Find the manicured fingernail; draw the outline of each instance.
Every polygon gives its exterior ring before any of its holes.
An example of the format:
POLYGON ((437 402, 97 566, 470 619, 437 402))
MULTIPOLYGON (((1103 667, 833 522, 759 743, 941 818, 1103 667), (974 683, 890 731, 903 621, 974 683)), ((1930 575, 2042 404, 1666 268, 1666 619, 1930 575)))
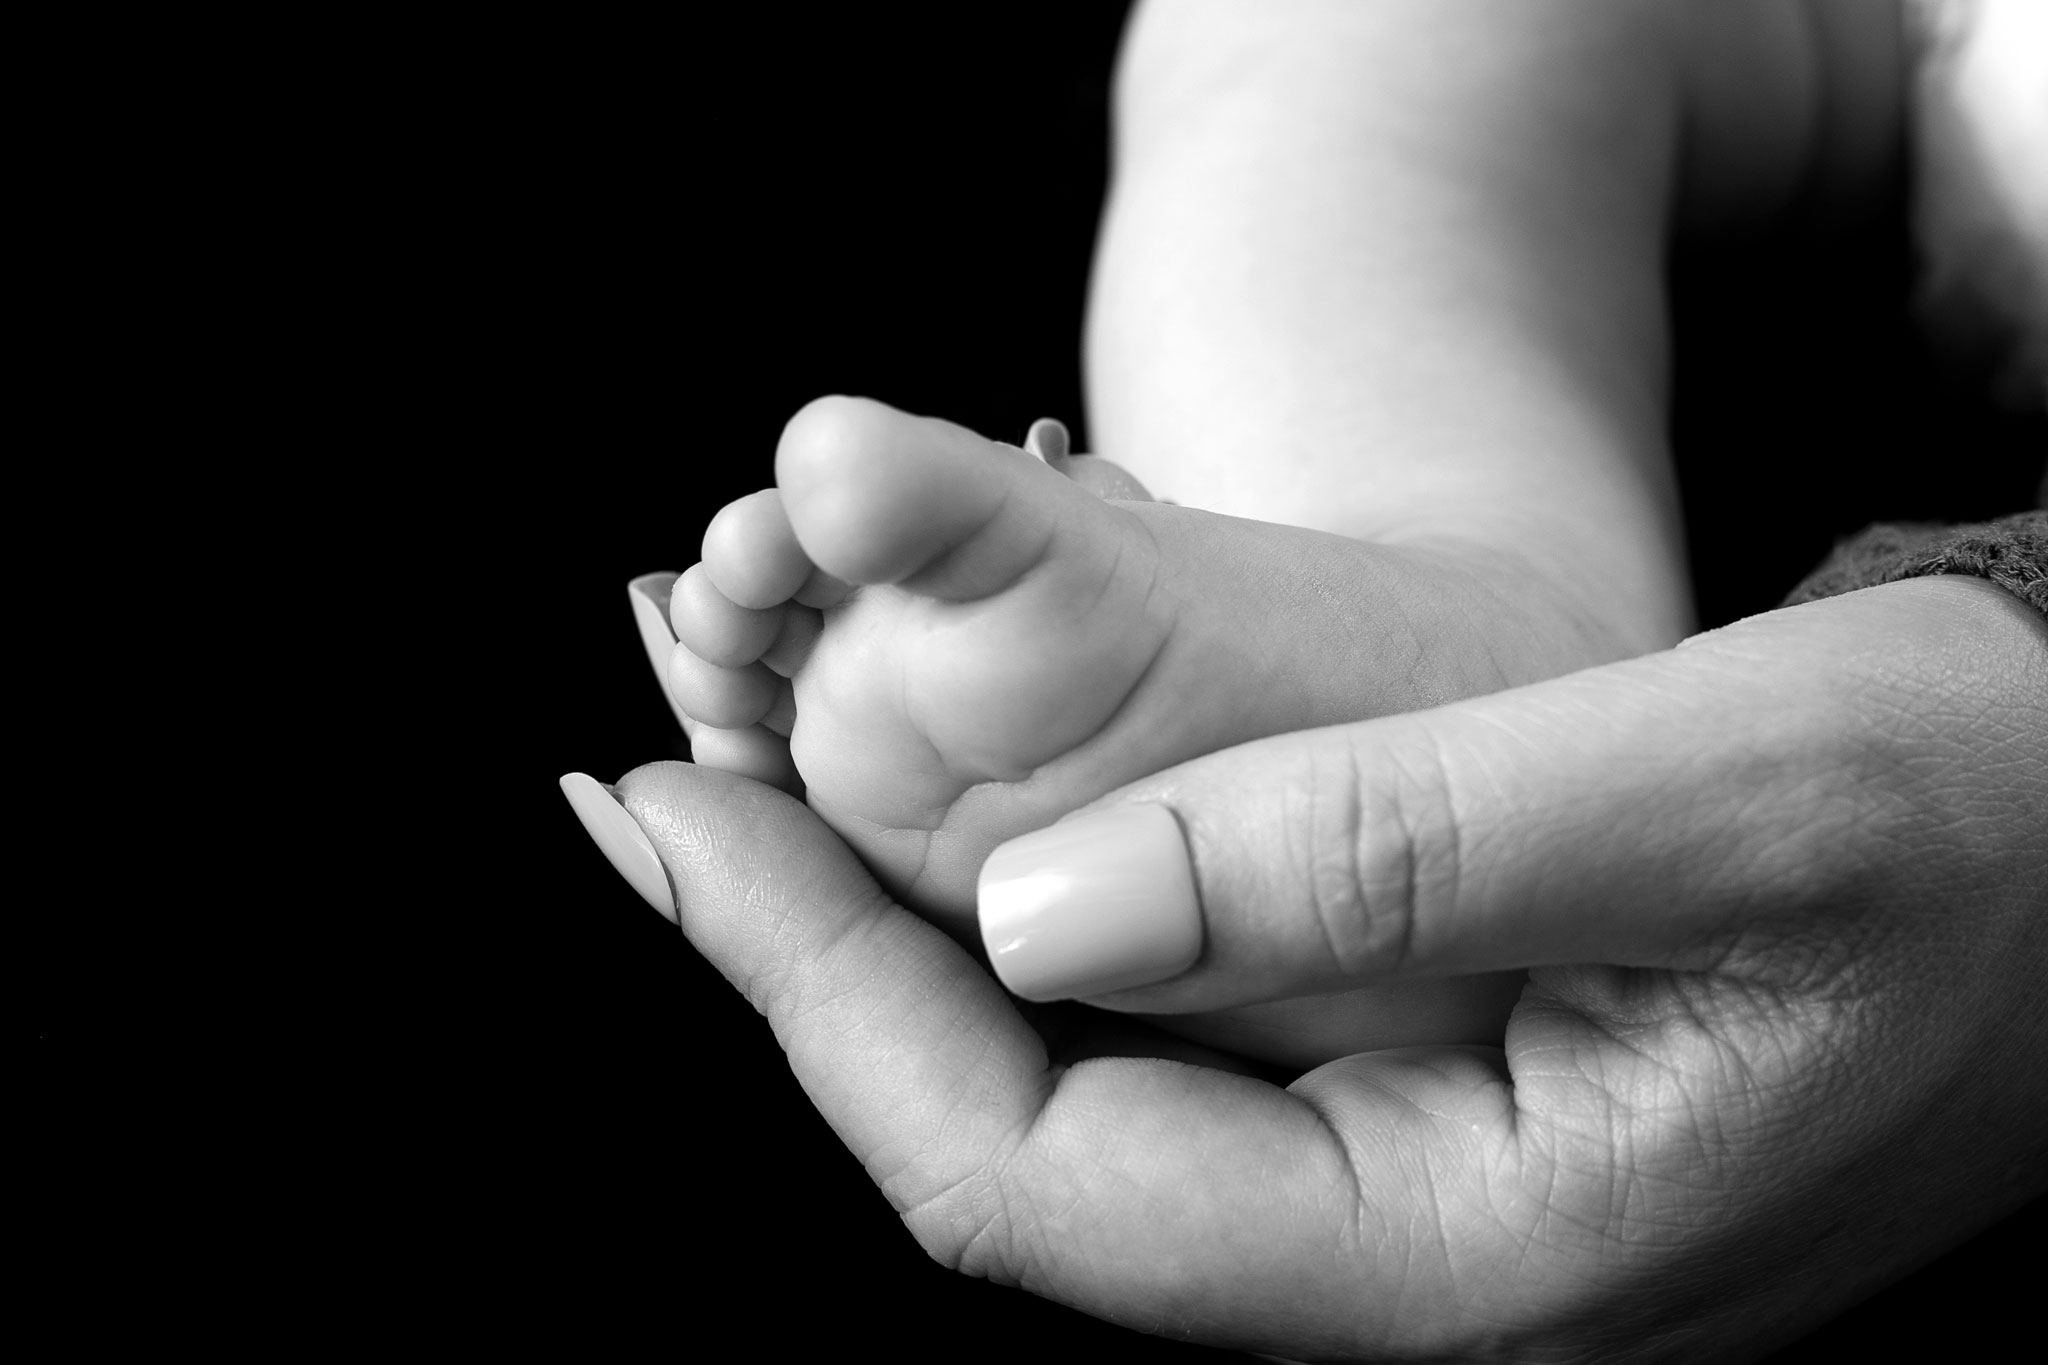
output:
POLYGON ((639 576, 628 583, 628 592, 634 615, 646 652, 664 697, 686 735, 692 729, 690 721, 669 690, 667 678, 671 655, 677 642, 669 617, 670 598, 675 583, 681 575, 671 572, 658 572, 639 576))
POLYGON ((981 872, 978 897, 982 937, 998 979, 1014 994, 1035 1001, 1092 997, 1170 979, 1190 967, 1202 951, 1202 922, 1187 851, 1176 818, 1162 805, 1132 805, 1081 816, 1007 842, 994 851, 981 872))
POLYGON ((658 911, 672 921, 679 922, 675 895, 667 872, 645 832, 608 787, 584 773, 572 773, 559 778, 561 789, 592 839, 621 875, 658 911))
POLYGON ((1067 456, 1070 450, 1070 435, 1064 425, 1055 419, 1041 418, 1033 423, 1025 438, 1023 449, 1045 462, 1056 465, 1067 456))

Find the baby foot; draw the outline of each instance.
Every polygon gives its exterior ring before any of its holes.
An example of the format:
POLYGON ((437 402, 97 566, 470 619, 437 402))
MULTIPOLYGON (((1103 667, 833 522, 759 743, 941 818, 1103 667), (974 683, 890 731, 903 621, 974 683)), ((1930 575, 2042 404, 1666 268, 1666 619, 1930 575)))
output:
MULTIPOLYGON (((1158 503, 1099 498, 1051 462, 942 421, 916 418, 864 399, 828 398, 810 404, 787 425, 776 457, 777 486, 727 505, 706 532, 702 561, 678 580, 670 604, 677 639, 668 681, 679 707, 697 722, 697 761, 776 779, 799 773, 810 805, 859 852, 892 894, 972 943, 977 873, 993 847, 1143 775, 1248 739, 1443 703, 1560 671, 1552 647, 1477 576, 1444 554, 1387 547, 1158 503)), ((1191 1021, 1205 1038, 1295 1063, 1403 1043, 1497 1040, 1514 982, 1494 979, 1261 1008, 1232 1021, 1191 1021)))

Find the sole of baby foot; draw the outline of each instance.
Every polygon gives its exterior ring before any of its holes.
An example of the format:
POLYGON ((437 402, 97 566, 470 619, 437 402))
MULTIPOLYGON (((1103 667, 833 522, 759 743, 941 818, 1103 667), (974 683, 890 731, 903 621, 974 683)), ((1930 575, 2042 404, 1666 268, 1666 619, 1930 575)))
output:
MULTIPOLYGON (((706 535, 704 561, 676 594, 677 663, 670 678, 684 709, 711 726, 781 730, 812 807, 855 848, 891 893, 967 942, 975 939, 975 880, 990 850, 1124 784, 1202 754, 1269 735, 1432 706, 1595 663, 1546 625, 1507 575, 1474 570, 1455 549, 1384 546, 1158 503, 1102 500, 1032 455, 953 426, 851 398, 814 402, 789 423, 777 456, 778 486, 727 507, 706 535)), ((1292 1065, 1371 1047, 1494 1039, 1517 983, 1486 979, 1420 995, 1285 1008, 1237 1021, 1209 1037, 1292 1065)))

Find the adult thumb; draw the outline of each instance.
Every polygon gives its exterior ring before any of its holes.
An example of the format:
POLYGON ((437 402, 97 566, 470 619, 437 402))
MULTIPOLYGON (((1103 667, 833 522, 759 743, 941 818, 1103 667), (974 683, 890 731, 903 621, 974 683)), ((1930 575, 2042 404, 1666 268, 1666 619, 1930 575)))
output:
POLYGON ((1424 712, 1275 737, 1204 757, 1114 794, 1062 822, 999 847, 981 876, 980 924, 994 970, 1012 991, 1029 999, 1077 998, 1144 1013, 1198 1011, 1341 989, 1392 978, 1439 977, 1575 961, 1694 970, 1726 965, 1738 950, 1778 941, 1801 909, 1848 902, 1911 848, 1900 823, 1915 819, 1915 787, 1948 795, 1976 760, 1959 745, 1945 763, 1901 722, 1917 688, 1954 688, 1954 653, 1971 622, 1932 610, 1893 588, 1756 617, 1674 650, 1424 712))

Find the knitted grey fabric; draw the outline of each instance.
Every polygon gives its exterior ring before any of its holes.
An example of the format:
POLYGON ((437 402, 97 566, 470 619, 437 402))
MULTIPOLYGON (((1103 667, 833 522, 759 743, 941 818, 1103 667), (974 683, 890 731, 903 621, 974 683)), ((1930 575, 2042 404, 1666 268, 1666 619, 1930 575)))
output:
POLYGON ((2048 617, 2048 510, 2035 510, 1984 523, 1954 526, 1878 523, 1837 544, 1832 554, 1787 597, 1782 605, 1791 606, 1871 586, 1916 577, 1944 574, 1965 574, 1989 579, 2048 617))

